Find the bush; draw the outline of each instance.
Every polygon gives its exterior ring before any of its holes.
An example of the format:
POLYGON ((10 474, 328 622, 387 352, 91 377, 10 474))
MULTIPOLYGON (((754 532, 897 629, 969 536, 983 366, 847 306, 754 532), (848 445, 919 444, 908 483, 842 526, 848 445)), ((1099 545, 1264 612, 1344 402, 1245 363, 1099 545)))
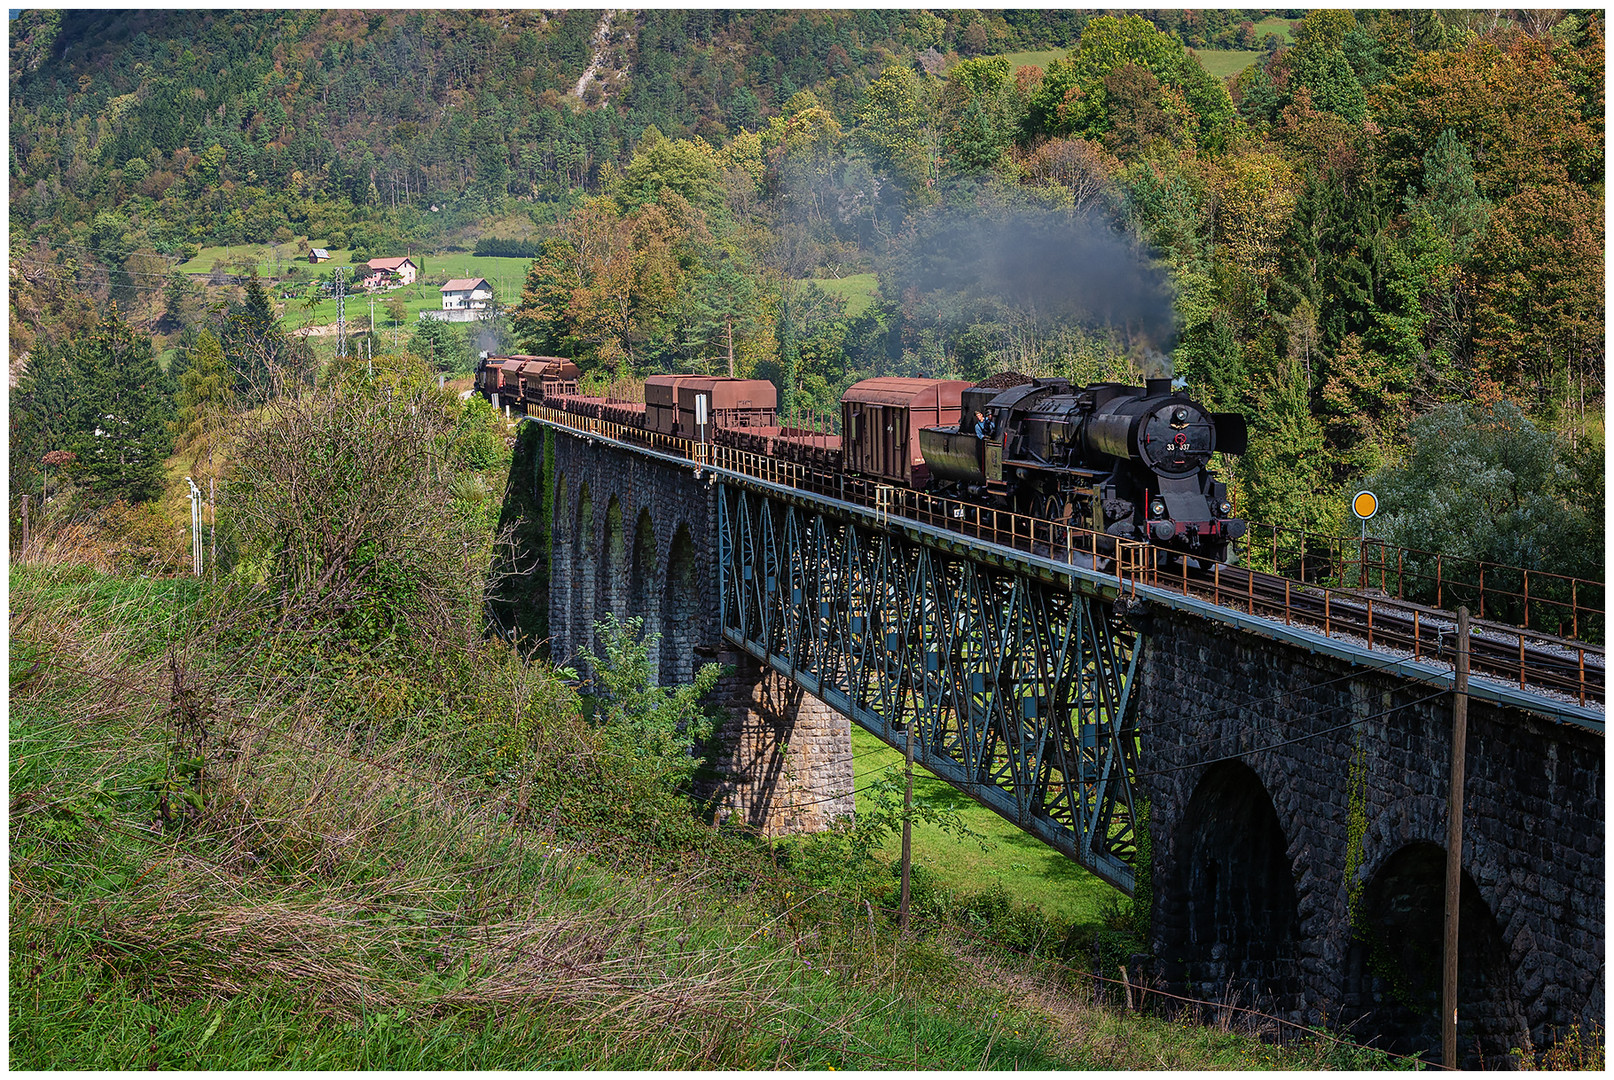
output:
POLYGON ((488 560, 488 541, 456 512, 452 492, 454 473, 442 455, 458 404, 449 396, 404 385, 384 388, 391 392, 315 392, 299 399, 279 399, 243 421, 236 437, 234 470, 223 514, 239 540, 242 559, 236 574, 237 586, 260 592, 276 628, 315 635, 321 647, 373 645, 388 638, 407 651, 430 651, 437 642, 469 640, 475 633, 482 575, 488 560))
POLYGON ((702 707, 701 700, 712 690, 722 672, 720 665, 709 663, 702 666, 689 686, 657 687, 648 657, 649 646, 659 635, 644 635, 642 618, 620 620, 612 612, 595 624, 596 636, 603 645, 603 658, 583 649, 580 656, 594 673, 590 685, 599 709, 596 715, 606 745, 622 755, 623 762, 671 788, 686 789, 699 765, 696 749, 712 737, 716 718, 702 707))
POLYGON ((158 502, 129 503, 119 499, 109 504, 85 506, 84 492, 71 489, 53 496, 48 516, 35 511, 27 559, 32 562, 84 564, 107 573, 138 574, 171 574, 187 568, 190 553, 188 529, 175 522, 158 502))

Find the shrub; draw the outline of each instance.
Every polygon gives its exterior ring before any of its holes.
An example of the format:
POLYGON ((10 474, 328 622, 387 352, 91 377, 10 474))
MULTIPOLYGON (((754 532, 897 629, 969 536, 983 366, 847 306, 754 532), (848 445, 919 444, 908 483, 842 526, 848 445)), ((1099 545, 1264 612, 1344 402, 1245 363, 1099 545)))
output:
POLYGON ((406 384, 387 387, 387 392, 316 392, 300 398, 277 400, 240 424, 228 502, 222 508, 241 545, 237 585, 260 591, 278 629, 316 634, 320 644, 372 645, 385 638, 417 653, 445 640, 466 641, 472 631, 489 546, 455 510, 451 488, 454 472, 442 451, 452 420, 453 400, 443 395, 406 384))
POLYGON ((598 706, 597 719, 606 744, 624 755, 624 759, 671 787, 687 787, 699 764, 695 749, 711 737, 716 718, 702 708, 701 701, 714 687, 723 670, 718 664, 703 664, 690 685, 675 687, 656 686, 649 657, 649 646, 659 635, 644 635, 642 618, 619 620, 613 612, 595 624, 597 638, 603 645, 603 658, 583 649, 580 654, 593 672, 592 687, 598 706))

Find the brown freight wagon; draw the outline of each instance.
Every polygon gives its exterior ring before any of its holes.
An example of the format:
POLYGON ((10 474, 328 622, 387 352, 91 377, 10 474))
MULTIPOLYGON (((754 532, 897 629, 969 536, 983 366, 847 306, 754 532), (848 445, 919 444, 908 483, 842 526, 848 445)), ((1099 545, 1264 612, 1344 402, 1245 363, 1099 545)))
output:
POLYGON ((563 394, 575 394, 580 370, 571 360, 559 357, 537 356, 510 357, 519 361, 517 368, 518 387, 523 401, 537 404, 547 396, 563 394))
POLYGON ((697 398, 703 396, 707 398, 705 438, 709 441, 715 428, 751 428, 772 426, 775 422, 777 391, 771 381, 758 379, 741 379, 724 376, 690 379, 679 383, 677 389, 679 433, 687 438, 699 438, 703 435, 697 423, 697 398))
POLYGON ((640 403, 612 401, 608 401, 600 406, 599 415, 602 420, 638 429, 645 429, 646 406, 640 403))
POLYGON ((518 363, 510 358, 502 357, 488 357, 477 373, 476 380, 476 389, 488 397, 498 393, 502 404, 513 403, 518 391, 513 382, 506 390, 505 381, 507 371, 518 363))
POLYGON ((760 427, 725 427, 716 429, 713 442, 766 457, 776 457, 824 471, 837 471, 841 464, 841 438, 835 434, 793 427, 769 426, 760 427))
POLYGON ((962 392, 974 384, 967 381, 880 376, 853 384, 841 397, 844 468, 848 471, 915 488, 923 488, 929 478, 920 448, 919 433, 922 428, 946 425, 958 425, 962 392))
POLYGON ((670 435, 678 434, 678 387, 683 382, 702 377, 691 374, 674 374, 670 375, 653 375, 646 378, 644 386, 646 413, 646 426, 648 430, 670 435))
POLYGON ((645 381, 646 425, 650 430, 691 439, 701 438, 697 417, 697 397, 706 397, 707 416, 705 436, 709 441, 716 428, 766 427, 774 423, 778 392, 769 380, 746 380, 724 376, 715 377, 690 374, 649 376, 645 381))

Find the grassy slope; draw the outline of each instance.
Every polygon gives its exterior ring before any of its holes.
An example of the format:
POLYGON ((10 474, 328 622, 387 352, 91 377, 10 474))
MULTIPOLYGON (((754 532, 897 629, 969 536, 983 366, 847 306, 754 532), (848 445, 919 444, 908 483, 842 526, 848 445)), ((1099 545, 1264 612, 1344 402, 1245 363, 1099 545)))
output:
MULTIPOLYGON (((412 286, 375 293, 375 323, 378 334, 389 334, 394 326, 382 305, 396 295, 404 296, 407 316, 400 328, 407 335, 422 310, 441 310, 440 282, 454 277, 485 277, 502 297, 512 302, 519 298, 530 259, 476 255, 460 252, 416 256, 416 261, 424 265, 423 277, 412 286)), ((197 257, 177 268, 183 273, 202 274, 209 272, 217 259, 229 267, 243 259, 254 259, 260 275, 266 282, 277 276, 291 277, 288 286, 306 288, 307 284, 339 267, 351 265, 351 251, 333 249, 331 261, 314 266, 299 258, 312 244, 302 240, 282 245, 241 245, 205 248, 197 257), (281 250, 280 274, 276 276, 275 249, 281 250), (293 266, 302 272, 291 278, 293 266)), ((337 321, 338 306, 334 298, 322 300, 308 308, 301 299, 279 300, 280 288, 271 288, 272 294, 283 307, 287 329, 331 325, 337 321)), ((369 329, 370 294, 349 295, 345 313, 350 326, 360 330, 369 329)))
POLYGON ((1002 54, 1009 64, 1011 72, 1025 66, 1035 66, 1045 69, 1051 60, 1067 58, 1075 43, 1068 47, 1055 49, 1031 50, 1002 54))
POLYGON ((1293 21, 1275 16, 1268 16, 1254 24, 1257 40, 1269 33, 1277 34, 1287 45, 1293 42, 1293 21))
POLYGON ((1194 50, 1206 72, 1214 78, 1222 79, 1235 74, 1256 63, 1262 54, 1255 50, 1196 49, 1194 50))
MULTIPOLYGON (((915 826, 912 837, 913 859, 951 888, 962 893, 982 892, 998 880, 1014 896, 1074 924, 1098 924, 1105 908, 1120 901, 1124 894, 921 768, 916 771, 915 796, 958 813, 970 830, 984 838, 989 850, 983 851, 981 840, 957 837, 922 823, 915 826)), ((903 755, 855 724, 852 733, 856 787, 861 788, 883 768, 902 765, 903 755)), ((880 852, 894 861, 900 854, 900 837, 892 836, 880 852)), ((866 809, 868 795, 861 795, 859 810, 866 809)))
MULTIPOLYGON (((1082 980, 935 934, 898 942, 885 924, 870 938, 860 910, 844 913, 771 870, 758 849, 729 845, 702 856, 633 843, 583 852, 541 830, 511 826, 500 791, 461 784, 408 741, 358 747, 321 712, 328 690, 301 696, 239 679, 215 682, 173 612, 196 593, 189 581, 108 577, 70 568, 12 566, 10 1061, 13 1068, 953 1068, 1307 1067, 1319 1058, 1218 1031, 1108 1012, 1086 1002, 1082 980), (174 736, 168 654, 177 645, 209 691, 207 813, 187 825, 153 829, 155 795, 174 736)), ((474 728, 436 734, 445 762, 474 728)))
POLYGON ((848 275, 838 278, 818 278, 806 279, 833 295, 844 297, 847 303, 847 314, 852 317, 860 316, 872 304, 878 285, 877 275, 870 273, 848 275))

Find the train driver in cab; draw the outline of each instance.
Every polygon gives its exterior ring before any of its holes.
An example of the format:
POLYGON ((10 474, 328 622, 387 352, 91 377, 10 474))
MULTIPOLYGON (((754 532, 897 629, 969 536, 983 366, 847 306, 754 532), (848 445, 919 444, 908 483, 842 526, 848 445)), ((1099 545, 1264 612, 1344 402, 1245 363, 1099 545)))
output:
POLYGON ((983 442, 996 434, 996 421, 979 409, 975 413, 975 423, 974 432, 977 439, 983 442))

